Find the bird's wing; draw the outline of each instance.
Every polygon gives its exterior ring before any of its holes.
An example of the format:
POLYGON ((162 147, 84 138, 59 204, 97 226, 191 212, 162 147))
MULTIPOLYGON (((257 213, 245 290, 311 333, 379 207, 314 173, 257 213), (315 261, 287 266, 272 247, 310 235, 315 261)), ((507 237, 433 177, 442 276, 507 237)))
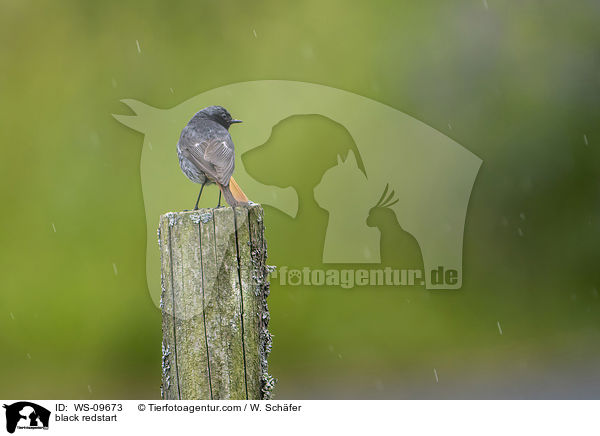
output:
POLYGON ((211 179, 223 185, 228 185, 234 169, 234 145, 228 133, 225 135, 213 135, 210 139, 190 142, 185 153, 189 159, 211 179))
POLYGON ((234 147, 230 136, 228 134, 227 137, 211 139, 205 148, 204 153, 205 160, 211 163, 215 168, 217 175, 216 181, 223 185, 228 185, 234 169, 234 164, 235 160, 234 155, 234 147))

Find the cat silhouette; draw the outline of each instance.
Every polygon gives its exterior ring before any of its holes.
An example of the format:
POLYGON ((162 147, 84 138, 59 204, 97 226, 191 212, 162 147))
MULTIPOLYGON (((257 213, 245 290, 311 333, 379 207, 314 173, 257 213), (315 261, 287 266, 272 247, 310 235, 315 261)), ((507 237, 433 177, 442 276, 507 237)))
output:
POLYGON ((359 168, 356 157, 353 151, 348 151, 345 161, 338 155, 337 164, 326 171, 319 184, 314 191, 316 201, 320 206, 328 211, 328 223, 321 260, 325 263, 380 263, 380 233, 375 229, 369 227, 366 222, 373 203, 373 199, 377 192, 377 187, 369 181, 364 172, 359 168))

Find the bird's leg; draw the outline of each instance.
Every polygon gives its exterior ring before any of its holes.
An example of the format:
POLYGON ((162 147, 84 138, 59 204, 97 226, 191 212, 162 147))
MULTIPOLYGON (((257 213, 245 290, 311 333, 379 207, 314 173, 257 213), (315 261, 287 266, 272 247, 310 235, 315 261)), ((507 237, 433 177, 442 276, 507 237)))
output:
POLYGON ((198 206, 204 186, 206 182, 203 182, 201 188, 195 205, 194 210, 198 210, 198 206))
POLYGON ((220 208, 221 198, 222 193, 219 189, 219 198, 217 208, 220 208))

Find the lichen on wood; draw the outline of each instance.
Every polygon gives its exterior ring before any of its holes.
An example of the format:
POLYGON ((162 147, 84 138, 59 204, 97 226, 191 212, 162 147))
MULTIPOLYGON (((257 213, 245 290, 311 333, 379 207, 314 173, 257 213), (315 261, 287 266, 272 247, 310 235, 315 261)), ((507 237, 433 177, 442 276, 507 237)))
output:
POLYGON ((266 300, 269 291, 264 234, 263 211, 260 205, 252 205, 247 208, 228 208, 204 209, 188 212, 170 212, 161 216, 158 234, 161 253, 162 290, 161 301, 163 337, 162 380, 161 391, 164 399, 269 399, 274 379, 268 375, 267 356, 271 346, 271 338, 267 328, 269 317, 266 300))

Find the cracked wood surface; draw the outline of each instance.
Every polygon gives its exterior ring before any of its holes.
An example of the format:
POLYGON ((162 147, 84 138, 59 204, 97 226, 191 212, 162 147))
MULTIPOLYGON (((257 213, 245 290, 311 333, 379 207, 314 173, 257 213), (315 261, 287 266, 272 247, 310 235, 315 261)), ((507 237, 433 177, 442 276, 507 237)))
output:
POLYGON ((233 208, 203 209, 187 212, 171 212, 161 216, 158 233, 161 254, 163 355, 162 364, 162 395, 164 399, 260 399, 269 397, 273 379, 267 374, 266 359, 270 344, 270 336, 266 328, 269 317, 266 301, 268 287, 264 233, 263 212, 260 205, 253 205, 247 208, 233 208))

